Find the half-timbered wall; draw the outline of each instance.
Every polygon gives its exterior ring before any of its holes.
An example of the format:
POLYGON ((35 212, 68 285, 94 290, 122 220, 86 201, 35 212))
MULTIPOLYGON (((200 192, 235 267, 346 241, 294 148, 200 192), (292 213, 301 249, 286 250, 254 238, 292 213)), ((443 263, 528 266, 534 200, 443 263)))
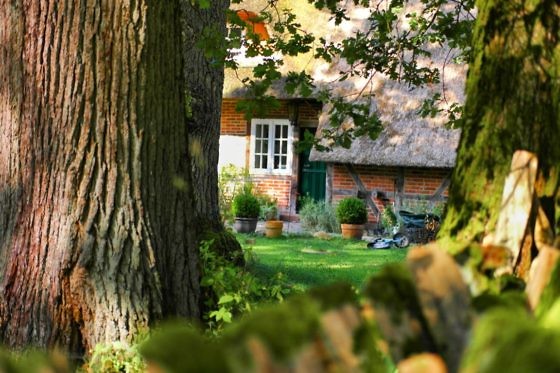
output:
POLYGON ((369 218, 370 222, 376 222, 378 216, 388 204, 393 204, 398 208, 418 209, 425 208, 432 208, 443 203, 447 198, 447 189, 450 171, 449 169, 418 168, 363 166, 353 166, 341 164, 334 164, 330 173, 332 188, 332 202, 335 204, 344 197, 357 196, 364 198, 368 203, 369 218))

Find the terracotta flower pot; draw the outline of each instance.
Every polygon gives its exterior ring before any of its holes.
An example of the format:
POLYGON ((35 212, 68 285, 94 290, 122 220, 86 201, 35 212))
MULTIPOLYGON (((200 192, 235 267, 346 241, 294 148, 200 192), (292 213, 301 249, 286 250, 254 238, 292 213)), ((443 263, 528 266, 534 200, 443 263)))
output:
POLYGON ((265 222, 265 233, 266 237, 273 238, 280 237, 282 233, 283 227, 283 221, 279 220, 270 220, 265 222))
POLYGON ((364 233, 365 225, 363 224, 341 224, 342 237, 346 239, 356 239, 361 240, 364 233))
POLYGON ((254 233, 256 229, 258 219, 256 218, 244 218, 236 217, 234 223, 234 229, 239 233, 254 233))

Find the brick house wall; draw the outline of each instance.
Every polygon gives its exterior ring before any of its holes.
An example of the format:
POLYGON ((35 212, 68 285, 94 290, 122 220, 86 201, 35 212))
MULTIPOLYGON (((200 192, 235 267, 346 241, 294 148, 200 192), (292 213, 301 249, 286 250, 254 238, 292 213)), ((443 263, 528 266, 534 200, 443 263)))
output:
MULTIPOLYGON (((375 166, 354 166, 353 170, 363 184, 368 195, 370 195, 379 213, 383 211, 386 205, 395 203, 398 189, 398 181, 400 177, 403 184, 401 189, 400 198, 401 208, 416 209, 424 209, 443 204, 447 197, 447 184, 450 169, 417 168, 387 167, 375 166)), ((332 185, 332 203, 335 204, 344 197, 360 195, 359 188, 347 167, 341 164, 333 164, 329 175, 332 185)), ((377 222, 377 214, 368 206, 369 222, 377 222)))
MULTIPOLYGON (((232 163, 238 167, 249 168, 250 156, 250 144, 251 128, 250 121, 245 120, 244 113, 235 110, 238 99, 224 99, 222 103, 220 159, 219 167, 232 163)), ((292 165, 292 175, 282 175, 264 174, 254 175, 253 179, 258 191, 277 200, 280 213, 286 219, 291 219, 295 213, 297 194, 298 157, 294 154, 292 165)), ((298 125, 316 128, 321 107, 320 103, 309 101, 299 100, 298 125)), ((280 100, 280 107, 269 111, 263 118, 278 119, 288 119, 287 100, 280 100)), ((299 137, 299 128, 295 126, 292 136, 296 141, 299 137)))
POLYGON ((244 117, 244 113, 236 111, 235 107, 238 100, 234 99, 223 99, 221 109, 222 110, 221 119, 221 126, 220 133, 221 135, 244 136, 248 135, 248 122, 244 117))

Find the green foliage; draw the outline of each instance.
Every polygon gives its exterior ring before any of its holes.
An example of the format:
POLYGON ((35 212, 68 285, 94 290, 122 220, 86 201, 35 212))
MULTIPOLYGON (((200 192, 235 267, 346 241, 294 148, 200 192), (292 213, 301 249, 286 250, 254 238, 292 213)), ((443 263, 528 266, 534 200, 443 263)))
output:
POLYGON ((338 204, 336 208, 336 215, 338 220, 340 224, 363 224, 367 222, 367 218, 368 216, 366 207, 364 201, 358 198, 354 197, 348 197, 341 200, 338 204))
POLYGON ((381 224, 386 231, 389 232, 391 228, 397 224, 397 217, 392 206, 386 206, 381 215, 381 224))
POLYGON ((269 221, 270 220, 278 220, 278 209, 276 200, 271 198, 267 196, 259 196, 260 204, 260 213, 259 217, 263 220, 269 221))
MULTIPOLYGON (((278 0, 267 1, 260 11, 253 21, 261 21, 267 24, 271 35, 265 42, 255 33, 251 24, 242 20, 234 10, 228 10, 229 33, 225 43, 211 24, 204 30, 198 44, 211 61, 222 63, 228 68, 238 69, 237 61, 231 51, 242 47, 247 57, 261 57, 261 62, 252 67, 252 74, 241 79, 247 91, 246 100, 239 103, 237 109, 246 113, 246 117, 261 116, 266 112, 279 106, 279 102, 271 93, 273 85, 284 78, 286 94, 308 97, 315 92, 322 103, 331 105, 329 118, 332 128, 324 128, 323 138, 329 138, 333 141, 329 146, 314 140, 314 145, 321 150, 329 150, 333 144, 348 147, 353 139, 365 134, 375 139, 383 128, 377 112, 369 103, 373 98, 366 85, 354 95, 342 97, 329 87, 318 93, 314 80, 305 70, 280 73, 285 60, 277 56, 297 56, 313 52, 313 57, 330 63, 345 59, 348 67, 340 73, 339 82, 355 77, 360 77, 367 81, 377 73, 382 73, 390 79, 407 84, 411 89, 439 83, 444 75, 441 67, 418 61, 430 58, 434 46, 445 46, 451 49, 446 62, 464 63, 471 59, 472 49, 471 44, 474 19, 474 0, 466 0, 450 2, 439 0, 424 0, 411 6, 411 0, 404 0, 385 2, 384 6, 373 6, 369 1, 354 0, 353 5, 369 13, 366 28, 343 40, 333 42, 325 38, 318 38, 306 31, 298 21, 294 10, 280 8, 278 0)), ((451 125, 457 125, 462 114, 462 106, 453 101, 444 92, 435 94, 429 98, 419 111, 422 116, 446 115, 451 125)), ((348 2, 334 0, 308 0, 318 9, 325 9, 331 12, 335 25, 333 33, 342 21, 350 19, 348 2)), ((198 2, 202 9, 208 6, 208 0, 198 2)), ((237 8, 243 10, 243 4, 237 8)), ((243 3, 237 0, 232 3, 243 3)))
POLYGON ((555 266, 551 274, 550 279, 551 279, 545 288, 541 297, 538 307, 536 311, 537 316, 541 317, 547 313, 557 302, 560 297, 560 281, 557 280, 560 278, 560 260, 555 266))
POLYGON ((319 329, 320 305, 310 297, 298 297, 280 305, 264 307, 223 331, 223 335, 218 338, 209 338, 192 326, 177 322, 165 324, 156 330, 148 341, 141 345, 140 351, 152 367, 167 372, 233 372, 254 371, 255 351, 249 351, 249 342, 258 340, 271 354, 272 361, 283 362, 296 354, 304 346, 319 337, 319 329))
POLYGON ((398 263, 385 266, 379 273, 370 278, 364 292, 366 296, 387 308, 394 319, 398 321, 403 317, 403 313, 409 310, 416 316, 422 315, 419 304, 420 304, 416 293, 413 279, 405 264, 398 263))
POLYGON ((80 371, 70 362, 69 358, 60 351, 56 350, 47 352, 33 348, 20 351, 9 351, 2 348, 0 351, 0 372, 5 373, 46 373, 50 372, 65 373, 80 371))
POLYGON ((252 178, 247 169, 240 168, 231 164, 221 168, 218 181, 220 210, 225 220, 230 221, 235 217, 258 217, 265 220, 273 220, 278 217, 278 212, 277 201, 273 198, 264 194, 257 192, 252 178), (258 211, 255 216, 257 202, 258 204, 258 211), (239 215, 237 215, 235 209, 239 209, 239 215))
POLYGON ((520 307, 512 308, 498 307, 488 312, 477 322, 471 343, 464 357, 462 370, 485 373, 496 372, 510 372, 514 373, 535 372, 556 372, 560 366, 560 331, 544 327, 527 314, 526 310, 520 307))
MULTIPOLYGON (((224 325, 232 322, 232 320, 255 308, 258 303, 275 302, 281 302, 291 290, 281 282, 281 275, 273 276, 267 283, 258 279, 244 268, 235 265, 230 261, 211 250, 212 241, 203 241, 200 248, 200 256, 202 272, 201 286, 205 294, 205 313, 203 317, 208 329, 211 333, 216 334, 222 330, 224 325)), ((250 252, 247 256, 246 261, 251 261, 250 252)))
POLYGON ((232 205, 232 212, 235 217, 248 218, 257 218, 260 213, 260 207, 259 200, 252 194, 248 193, 244 191, 233 198, 232 205))
POLYGON ((358 304, 358 297, 356 289, 346 282, 336 282, 328 285, 316 287, 309 290, 307 294, 314 299, 319 302, 322 310, 334 309, 346 304, 358 304))
POLYGON ((140 351, 143 357, 149 362, 162 369, 162 372, 178 373, 181 372, 231 372, 225 352, 220 341, 215 339, 211 340, 207 338, 197 329, 183 322, 174 321, 166 323, 157 328, 152 334, 150 338, 140 346, 140 351))
POLYGON ((319 330, 319 323, 320 307, 317 302, 305 296, 297 296, 282 304, 273 306, 265 307, 254 312, 226 332, 223 337, 225 341, 234 344, 241 340, 247 340, 251 337, 256 337, 265 344, 278 359, 285 359, 298 350, 306 341, 312 341, 319 330))
POLYGON ((434 202, 427 200, 411 200, 405 199, 402 204, 401 210, 405 210, 417 214, 425 214, 429 213, 442 217, 444 212, 446 204, 445 202, 434 202))
POLYGON ((228 221, 233 220, 232 205, 233 198, 243 190, 252 188, 252 183, 247 170, 237 167, 232 163, 221 168, 218 178, 219 204, 221 215, 222 213, 223 220, 228 221))
POLYGON ((87 364, 87 371, 96 372, 118 373, 121 372, 133 373, 137 372, 140 373, 146 371, 146 365, 138 349, 138 345, 131 345, 121 342, 114 342, 106 344, 97 344, 94 348, 91 356, 87 364))
POLYGON ((309 197, 304 197, 301 202, 302 204, 298 214, 303 228, 312 232, 321 231, 339 233, 340 231, 340 227, 337 221, 335 211, 332 205, 325 201, 316 201, 309 197))
POLYGON ((231 263, 237 266, 245 266, 245 256, 240 244, 236 238, 232 231, 226 229, 219 232, 216 232, 212 230, 207 230, 201 233, 200 237, 200 241, 206 241, 211 242, 209 249, 214 253, 231 263))

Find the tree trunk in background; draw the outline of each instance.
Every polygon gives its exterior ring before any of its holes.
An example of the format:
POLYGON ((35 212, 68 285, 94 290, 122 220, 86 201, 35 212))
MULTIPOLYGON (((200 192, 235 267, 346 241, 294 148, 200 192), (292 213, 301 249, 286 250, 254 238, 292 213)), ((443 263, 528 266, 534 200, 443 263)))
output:
POLYGON ((224 78, 224 67, 220 56, 225 52, 226 24, 226 11, 229 6, 230 0, 213 0, 210 9, 202 9, 188 1, 183 1, 183 55, 184 59, 185 93, 187 101, 187 119, 189 135, 189 145, 192 162, 193 186, 195 201, 195 226, 200 228, 197 232, 197 239, 202 240, 214 240, 212 248, 220 254, 238 263, 243 262, 241 247, 234 237, 225 231, 220 215, 218 194, 218 167, 221 107, 224 78))
POLYGON ((224 65, 216 58, 206 57, 204 48, 216 49, 224 45, 210 45, 217 41, 223 43, 226 36, 226 11, 229 6, 229 0, 215 0, 211 9, 201 9, 187 1, 182 1, 184 9, 184 48, 186 91, 187 103, 189 111, 188 116, 189 137, 191 144, 191 156, 193 160, 193 177, 195 189, 199 195, 195 203, 196 207, 197 219, 207 219, 208 223, 221 225, 218 198, 218 172, 217 167, 218 161, 222 94, 224 79, 224 65), (212 40, 201 40, 209 35, 204 35, 204 28, 212 31, 212 40))
POLYGON ((478 15, 474 38, 474 59, 469 68, 463 130, 459 148, 457 165, 454 171, 447 213, 440 235, 457 237, 458 241, 479 239, 494 228, 499 211, 504 180, 509 170, 511 158, 515 150, 526 149, 538 155, 541 172, 540 179, 537 183, 537 193, 550 218, 554 218, 556 229, 560 226, 559 216, 560 202, 560 6, 556 0, 526 2, 519 0, 500 0, 496 1, 478 1, 478 15))
POLYGON ((78 352, 99 342, 129 339, 157 319, 167 315, 198 316, 200 291, 197 255, 192 218, 193 206, 182 74, 180 9, 178 2, 146 0, 98 1, 50 0, 0 0, 0 177, 0 335, 3 342, 11 346, 33 344, 44 346, 57 344, 78 352))

